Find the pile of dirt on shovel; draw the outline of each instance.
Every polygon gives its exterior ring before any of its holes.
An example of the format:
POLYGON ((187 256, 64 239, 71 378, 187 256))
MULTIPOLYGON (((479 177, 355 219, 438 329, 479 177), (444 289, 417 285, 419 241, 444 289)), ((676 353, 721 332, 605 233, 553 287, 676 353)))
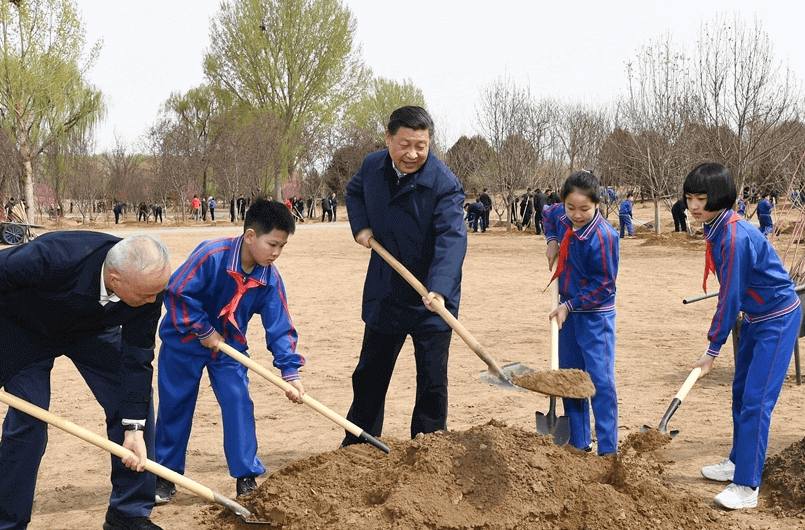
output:
MULTIPOLYGON (((250 494, 237 500, 255 513, 256 519, 275 522, 276 527, 291 530, 359 528, 414 530, 423 528, 504 530, 515 529, 541 530, 556 529, 642 530, 649 528, 660 530, 695 529, 719 530, 738 527, 735 521, 665 482, 662 461, 654 452, 640 453, 627 438, 618 456, 601 457, 570 448, 554 446, 550 438, 493 421, 461 432, 436 433, 405 441, 384 440, 392 449, 387 455, 367 445, 352 446, 301 460, 273 473, 250 494)), ((248 529, 232 513, 214 506, 201 522, 216 530, 248 529)))

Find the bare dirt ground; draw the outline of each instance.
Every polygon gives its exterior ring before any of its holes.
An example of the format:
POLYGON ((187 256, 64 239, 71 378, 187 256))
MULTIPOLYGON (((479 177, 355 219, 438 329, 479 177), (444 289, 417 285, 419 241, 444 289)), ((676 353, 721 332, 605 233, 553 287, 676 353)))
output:
MULTIPOLYGON (((701 293, 704 244, 683 234, 652 235, 638 226, 637 238, 622 240, 617 302, 617 377, 620 409, 620 458, 603 458, 554 445, 536 434, 535 411, 547 413, 549 397, 534 392, 504 390, 477 381, 484 364, 455 334, 451 348, 449 432, 408 441, 410 415, 414 397, 414 368, 410 345, 403 350, 389 391, 383 440, 393 448, 389 456, 366 445, 337 450, 344 431, 309 407, 291 404, 279 389, 255 374, 250 379, 256 410, 260 458, 268 469, 252 495, 240 499, 245 506, 289 529, 340 528, 455 528, 750 529, 805 528, 802 475, 804 387, 796 385, 793 362, 772 421, 768 456, 775 480, 763 485, 758 509, 730 513, 713 508, 712 499, 724 486, 701 477, 700 467, 723 459, 731 445, 730 392, 733 366, 731 341, 725 346, 712 374, 696 383, 668 426, 681 432, 672 442, 646 447, 637 435, 644 424, 655 427, 707 344, 706 334, 716 303, 715 298, 683 306, 681 299, 701 293)), ((361 294, 369 251, 353 243, 347 221, 328 224, 308 221, 292 236, 277 264, 285 280, 292 314, 299 333, 299 350, 309 361, 302 374, 307 393, 336 412, 345 415, 352 398, 350 376, 358 358, 363 328, 360 318, 361 294)), ((485 233, 470 233, 459 319, 500 365, 519 362, 537 370, 549 369, 548 277, 544 238, 495 226, 485 233)), ((109 493, 109 455, 53 427, 40 471, 31 530, 100 529, 109 493)), ((218 405, 207 381, 203 381, 188 455, 187 476, 227 496, 235 496, 235 480, 229 476, 222 449, 222 433, 218 405)), ((59 359, 53 372, 52 412, 103 435, 103 414, 69 360, 59 359)), ((156 507, 151 518, 166 529, 238 527, 219 508, 180 488, 172 503, 156 507)), ((202 240, 241 232, 226 221, 212 228, 198 224, 161 230, 132 223, 104 228, 122 235, 151 230, 170 246, 175 269, 202 240)), ((269 368, 271 364, 258 319, 248 329, 252 358, 269 368)), ((651 210, 638 204, 634 216, 651 219, 651 210)))

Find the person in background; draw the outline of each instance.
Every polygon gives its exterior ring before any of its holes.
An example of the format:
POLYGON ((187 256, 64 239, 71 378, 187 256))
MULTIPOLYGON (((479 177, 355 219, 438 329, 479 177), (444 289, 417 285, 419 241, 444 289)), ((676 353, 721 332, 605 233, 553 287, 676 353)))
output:
POLYGON ((213 196, 211 196, 210 195, 208 205, 209 203, 209 209, 211 221, 215 221, 215 212, 216 202, 213 196))
POLYGON ((194 195, 191 202, 191 214, 194 220, 198 221, 200 216, 200 212, 201 202, 197 195, 194 195))
POLYGON ((626 199, 621 202, 619 213, 620 236, 622 239, 628 234, 628 238, 634 238, 634 233, 632 221, 633 215, 633 208, 632 195, 630 191, 627 195, 626 199))
POLYGON ((684 198, 680 198, 679 200, 675 202, 671 209, 672 215, 674 222, 674 232, 688 232, 687 223, 685 209, 685 205, 684 198))
POLYGON ((773 207, 772 203, 768 199, 768 193, 762 192, 761 199, 756 209, 760 226, 758 227, 765 237, 771 234, 774 226, 772 216, 771 214, 773 207))
POLYGON ((478 202, 481 202, 484 206, 483 218, 483 222, 484 230, 489 227, 490 214, 492 207, 492 200, 488 192, 487 188, 483 188, 482 193, 478 198, 478 202))

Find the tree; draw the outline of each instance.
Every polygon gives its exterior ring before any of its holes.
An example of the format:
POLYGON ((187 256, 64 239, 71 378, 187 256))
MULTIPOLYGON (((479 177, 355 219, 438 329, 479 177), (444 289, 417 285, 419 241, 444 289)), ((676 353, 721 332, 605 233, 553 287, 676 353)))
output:
POLYGON ((95 90, 84 78, 86 71, 94 62, 100 49, 100 43, 93 46, 84 58, 85 38, 79 15, 72 0, 32 0, 23 2, 0 2, 0 112, 4 125, 13 137, 22 161, 22 186, 27 203, 29 217, 34 211, 34 161, 51 142, 66 141, 71 130, 88 131, 102 117, 104 110, 100 91, 95 90))
POLYGON ((344 121, 350 129, 355 128, 373 134, 378 142, 383 143, 389 118, 392 112, 398 108, 407 105, 426 107, 423 93, 409 78, 401 83, 384 78, 379 77, 371 80, 370 88, 362 98, 348 109, 344 121))
POLYGON ((695 104, 692 109, 697 123, 703 125, 708 133, 703 137, 716 156, 715 160, 729 166, 736 179, 736 185, 741 189, 746 178, 752 178, 750 171, 755 163, 769 164, 762 160, 779 147, 791 144, 789 135, 798 134, 797 128, 782 125, 798 121, 801 91, 789 71, 774 61, 772 46, 759 21, 749 29, 736 13, 730 21, 724 16, 717 16, 711 24, 702 23, 697 43, 695 78, 695 104))
POLYGON ((280 151, 281 162, 278 173, 274 177, 274 194, 280 199, 280 185, 295 169, 300 158, 303 145, 296 141, 305 132, 316 131, 332 126, 342 109, 362 92, 369 76, 360 56, 360 50, 353 45, 356 24, 351 12, 337 0, 225 0, 211 26, 211 44, 204 60, 204 72, 214 84, 230 92, 240 102, 258 114, 270 113, 282 124, 284 136, 280 151))
POLYGON ((477 188, 482 188, 486 187, 485 179, 489 172, 489 165, 493 158, 494 154, 490 145, 482 136, 477 135, 470 138, 462 136, 445 152, 444 162, 458 178, 465 190, 477 188))

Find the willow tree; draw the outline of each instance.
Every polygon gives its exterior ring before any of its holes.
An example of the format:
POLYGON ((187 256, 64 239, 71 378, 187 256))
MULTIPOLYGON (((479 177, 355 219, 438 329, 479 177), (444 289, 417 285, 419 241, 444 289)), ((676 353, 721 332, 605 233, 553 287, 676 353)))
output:
POLYGON ((100 49, 100 43, 95 44, 85 56, 85 33, 73 0, 28 0, 24 2, 0 2, 0 120, 13 137, 23 166, 21 173, 21 185, 27 205, 27 216, 31 218, 34 206, 34 175, 33 162, 52 142, 65 142, 69 133, 86 134, 103 115, 104 110, 101 93, 88 83, 85 77, 87 69, 94 63, 100 49))
POLYGON ((218 13, 211 23, 211 43, 204 60, 204 70, 211 82, 230 92, 242 103, 261 114, 269 113, 283 124, 285 135, 280 153, 281 161, 279 174, 274 175, 274 193, 280 198, 281 183, 293 172, 303 152, 303 144, 293 141, 304 131, 314 134, 333 125, 339 114, 362 90, 368 80, 368 72, 363 64, 359 48, 353 44, 356 24, 351 12, 338 0, 224 0, 218 13))

